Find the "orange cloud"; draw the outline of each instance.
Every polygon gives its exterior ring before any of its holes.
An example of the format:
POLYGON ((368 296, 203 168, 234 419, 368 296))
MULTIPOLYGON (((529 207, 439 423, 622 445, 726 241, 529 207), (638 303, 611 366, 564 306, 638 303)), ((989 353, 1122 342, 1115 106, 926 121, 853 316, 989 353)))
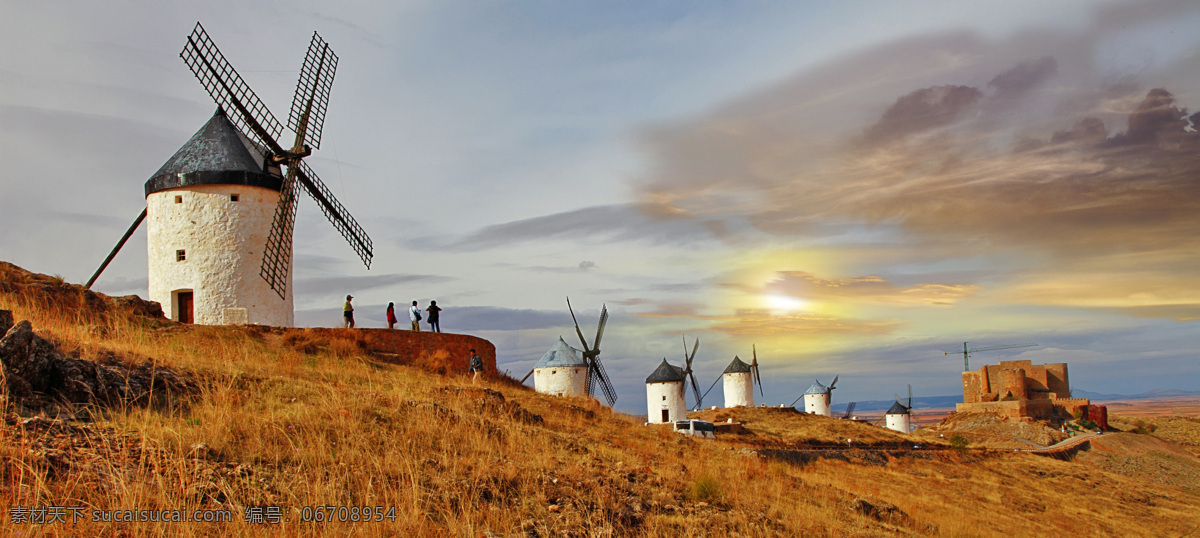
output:
POLYGON ((711 330, 735 336, 801 336, 847 334, 870 335, 888 334, 897 328, 898 323, 891 321, 865 321, 805 313, 777 315, 763 309, 739 309, 734 316, 726 317, 724 322, 710 327, 711 330))
POLYGON ((972 296, 982 286, 966 284, 922 283, 905 287, 896 286, 878 275, 837 279, 822 279, 804 271, 779 271, 778 277, 764 286, 764 291, 768 293, 779 293, 806 299, 888 303, 952 305, 957 299, 972 296))

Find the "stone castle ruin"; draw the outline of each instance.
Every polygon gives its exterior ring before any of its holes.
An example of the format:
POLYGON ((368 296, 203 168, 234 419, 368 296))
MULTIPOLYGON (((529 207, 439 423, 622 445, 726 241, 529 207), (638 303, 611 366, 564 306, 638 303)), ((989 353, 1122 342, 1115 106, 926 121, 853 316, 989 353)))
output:
POLYGON ((985 365, 976 371, 962 372, 963 392, 963 402, 956 406, 957 412, 988 412, 1015 419, 1049 419, 1056 416, 1082 413, 1085 417, 1092 414, 1090 402, 1087 398, 1071 398, 1066 363, 1034 365, 1028 360, 1012 361, 1002 361, 997 365, 985 365))

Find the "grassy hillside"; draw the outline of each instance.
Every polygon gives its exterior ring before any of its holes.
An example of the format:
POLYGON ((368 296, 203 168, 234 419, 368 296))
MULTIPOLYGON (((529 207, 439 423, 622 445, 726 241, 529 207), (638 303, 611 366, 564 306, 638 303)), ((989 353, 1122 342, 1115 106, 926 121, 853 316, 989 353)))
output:
MULTIPOLYGON (((354 331, 272 332, 252 328, 183 326, 148 316, 149 309, 135 300, 107 298, 3 263, 0 267, 0 307, 27 321, 65 356, 104 365, 105 372, 152 372, 148 396, 127 389, 126 396, 65 404, 53 397, 16 398, 5 389, 0 500, 8 507, 87 507, 81 521, 35 525, 14 522, 13 509, 3 516, 0 531, 8 535, 68 534, 297 535, 527 536, 572 535, 726 536, 877 535, 1183 535, 1196 531, 1200 484, 1176 472, 1171 481, 1149 480, 1080 463, 1011 452, 839 450, 804 458, 780 457, 788 451, 827 445, 849 435, 883 448, 906 445, 910 438, 865 425, 761 409, 709 412, 714 420, 741 419, 752 432, 718 441, 695 441, 611 411, 593 401, 547 397, 492 375, 476 388, 461 374, 381 361, 365 351, 354 331), (92 523, 91 510, 136 509, 229 509, 234 522, 92 523), (313 522, 312 506, 345 506, 351 518, 349 507, 384 507, 381 522, 313 522), (265 506, 279 506, 280 523, 246 524, 245 513, 272 515, 265 506), (167 388, 155 380, 175 379, 167 388)), ((1186 464, 1187 453, 1171 453, 1186 464)))

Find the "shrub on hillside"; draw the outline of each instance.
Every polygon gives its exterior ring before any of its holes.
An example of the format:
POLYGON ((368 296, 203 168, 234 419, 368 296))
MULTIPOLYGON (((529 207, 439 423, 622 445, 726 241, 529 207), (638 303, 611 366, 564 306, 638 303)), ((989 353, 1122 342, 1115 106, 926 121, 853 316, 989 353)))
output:
POLYGON ((307 331, 298 330, 289 330, 282 336, 282 343, 286 346, 306 354, 315 354, 320 348, 319 342, 307 331))
POLYGON ((960 452, 965 450, 969 446, 970 442, 966 438, 961 435, 954 435, 949 441, 952 448, 960 452))
POLYGON ((691 483, 688 488, 688 497, 694 501, 701 501, 712 502, 719 499, 721 492, 721 482, 715 477, 708 473, 703 473, 696 477, 691 483))
POLYGON ((1152 423, 1148 423, 1140 419, 1134 422, 1134 427, 1131 431, 1137 434, 1147 435, 1152 433, 1157 430, 1157 425, 1152 423))

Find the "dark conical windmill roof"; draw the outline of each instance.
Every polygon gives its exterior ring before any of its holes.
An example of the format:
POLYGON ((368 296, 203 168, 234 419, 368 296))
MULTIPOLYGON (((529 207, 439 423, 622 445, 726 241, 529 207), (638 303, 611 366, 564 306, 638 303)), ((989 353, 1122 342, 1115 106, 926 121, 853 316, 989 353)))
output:
POLYGON ((751 367, 737 356, 735 357, 723 372, 723 374, 734 373, 747 373, 751 372, 751 367))
POLYGON ((664 359, 651 375, 646 378, 646 384, 655 383, 682 382, 685 380, 682 368, 671 365, 664 359))
POLYGON ((264 170, 263 159, 256 149, 253 154, 248 141, 229 120, 222 109, 218 108, 210 120, 185 143, 145 184, 146 195, 163 190, 191 185, 212 184, 257 186, 279 191, 282 177, 264 170))
POLYGON ((899 402, 895 402, 888 410, 885 414, 892 415, 897 414, 906 415, 910 414, 909 412, 909 408, 905 406, 899 402))

